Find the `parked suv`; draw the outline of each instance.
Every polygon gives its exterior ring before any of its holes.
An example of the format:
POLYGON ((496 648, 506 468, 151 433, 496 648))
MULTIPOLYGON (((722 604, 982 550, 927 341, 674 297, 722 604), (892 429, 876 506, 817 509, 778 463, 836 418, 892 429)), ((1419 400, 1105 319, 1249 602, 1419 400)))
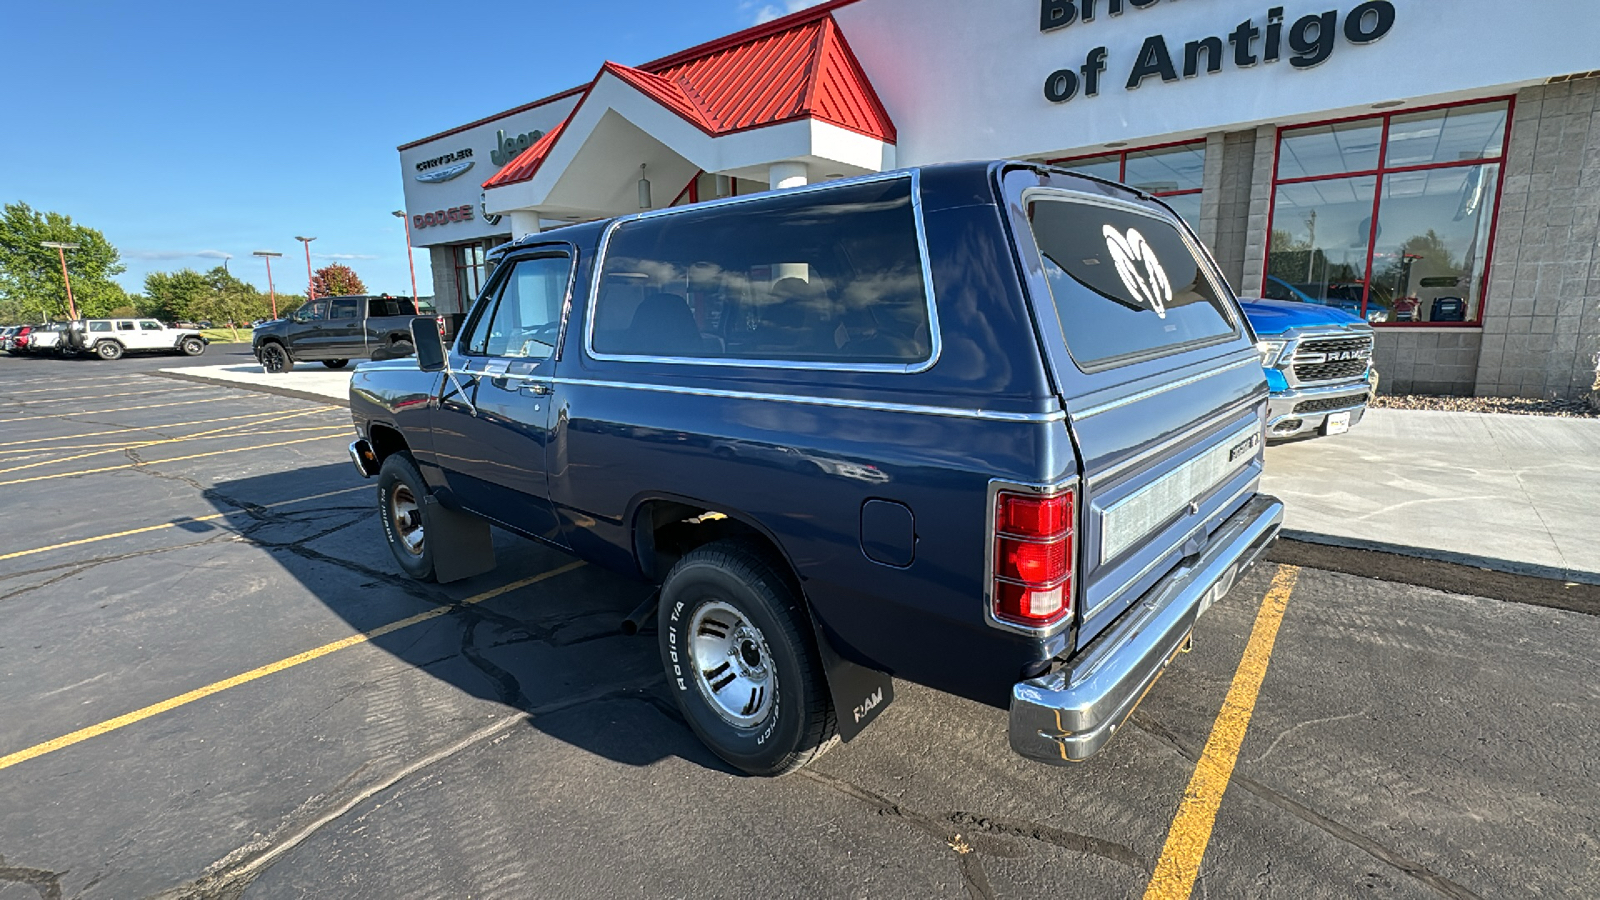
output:
POLYGON ((280 374, 289 371, 297 361, 320 361, 328 368, 341 369, 353 358, 387 359, 408 356, 413 352, 410 331, 411 320, 422 312, 413 298, 384 295, 375 296, 360 295, 312 299, 286 318, 268 321, 254 326, 251 349, 267 373, 280 374))
POLYGON ((428 320, 412 325, 419 358, 362 365, 352 377, 353 462, 378 484, 381 520, 397 564, 416 579, 456 580, 494 566, 490 523, 660 587, 655 619, 665 676, 692 730, 723 759, 753 774, 788 772, 865 727, 892 701, 892 675, 1010 709, 1010 746, 1027 758, 1061 764, 1097 753, 1191 636, 1197 617, 1228 589, 1279 531, 1282 504, 1259 493, 1267 390, 1249 328, 1215 264, 1183 221, 1150 194, 1046 166, 1009 161, 927 167, 675 208, 533 234, 493 252, 494 272, 448 353, 428 320))
POLYGON ((86 319, 72 322, 65 334, 67 345, 72 351, 91 354, 105 360, 115 360, 130 352, 166 351, 191 356, 201 355, 206 350, 207 340, 198 330, 171 328, 154 319, 86 319))
POLYGON ((1313 434, 1340 434, 1361 421, 1376 383, 1372 368, 1373 328, 1356 315, 1335 309, 1301 302, 1241 298, 1241 305, 1258 337, 1257 345, 1271 393, 1266 431, 1269 440, 1313 434))

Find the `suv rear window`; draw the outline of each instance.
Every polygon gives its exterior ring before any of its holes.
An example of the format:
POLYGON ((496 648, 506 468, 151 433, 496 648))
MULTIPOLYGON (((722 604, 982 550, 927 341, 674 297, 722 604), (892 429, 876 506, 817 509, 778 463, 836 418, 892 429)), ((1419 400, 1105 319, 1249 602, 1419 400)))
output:
POLYGON ((1031 229, 1040 252, 1061 327, 1074 362, 1086 370, 1103 369, 1230 337, 1236 332, 1221 290, 1175 224, 1157 214, 1134 207, 1040 197, 1029 203, 1031 229))
POLYGON ((900 366, 924 362, 932 357, 932 322, 908 178, 898 178, 788 193, 624 221, 610 233, 591 319, 590 350, 599 355, 900 366))

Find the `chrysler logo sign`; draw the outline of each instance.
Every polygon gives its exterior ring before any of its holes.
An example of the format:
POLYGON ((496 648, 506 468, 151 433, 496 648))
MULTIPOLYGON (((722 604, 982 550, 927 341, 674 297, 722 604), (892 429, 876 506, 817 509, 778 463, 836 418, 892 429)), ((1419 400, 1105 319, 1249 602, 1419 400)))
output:
POLYGON ((436 183, 448 181, 457 177, 469 170, 474 164, 472 148, 464 148, 457 151, 416 163, 414 167, 417 173, 415 177, 417 181, 425 183, 436 183))
POLYGON ((1148 306, 1164 319, 1167 305, 1172 300, 1172 291, 1167 277, 1154 252, 1137 229, 1129 228, 1125 235, 1109 224, 1102 227, 1109 254, 1125 287, 1132 298, 1148 306))
POLYGON ((451 180, 461 175, 473 167, 474 161, 469 160, 420 173, 415 176, 417 181, 425 183, 438 183, 451 180))

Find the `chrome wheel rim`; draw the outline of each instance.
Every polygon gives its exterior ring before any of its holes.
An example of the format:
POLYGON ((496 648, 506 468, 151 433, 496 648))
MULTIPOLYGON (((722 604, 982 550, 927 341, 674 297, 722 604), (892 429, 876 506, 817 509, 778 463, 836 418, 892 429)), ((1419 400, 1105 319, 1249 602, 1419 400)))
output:
POLYGON ((420 506, 408 486, 399 482, 393 488, 390 499, 390 517, 394 533, 400 544, 410 555, 420 557, 423 549, 424 533, 420 506))
POLYGON ((718 601, 703 604, 689 622, 688 654, 698 688, 713 710, 728 723, 741 728, 754 727, 765 719, 772 710, 776 687, 776 675, 772 656, 761 631, 731 605, 718 601))

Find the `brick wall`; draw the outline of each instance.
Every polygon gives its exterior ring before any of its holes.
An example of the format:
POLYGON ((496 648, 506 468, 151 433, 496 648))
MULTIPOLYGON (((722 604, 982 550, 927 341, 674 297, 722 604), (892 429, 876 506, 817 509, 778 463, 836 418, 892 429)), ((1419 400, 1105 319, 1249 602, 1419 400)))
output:
POLYGON ((1480 396, 1579 397, 1588 391, 1595 378, 1595 355, 1600 352, 1600 256, 1595 247, 1600 234, 1600 77, 1528 88, 1518 92, 1507 161, 1484 319, 1484 335, 1474 392, 1480 396))
POLYGON ((1227 133, 1214 133, 1207 138, 1206 182, 1202 202, 1202 220, 1206 226, 1202 233, 1225 276, 1238 293, 1253 296, 1260 292, 1260 279, 1246 283, 1244 276, 1248 240, 1257 135, 1254 130, 1227 133))
POLYGON ((1380 375, 1380 393, 1391 394, 1472 395, 1479 366, 1482 335, 1477 329, 1376 328, 1373 363, 1380 375))
POLYGON ((1247 295, 1259 294, 1265 276, 1268 227, 1272 193, 1272 181, 1277 135, 1276 125, 1264 125, 1256 128, 1254 144, 1249 157, 1249 203, 1245 219, 1246 243, 1240 281, 1237 286, 1247 295))

